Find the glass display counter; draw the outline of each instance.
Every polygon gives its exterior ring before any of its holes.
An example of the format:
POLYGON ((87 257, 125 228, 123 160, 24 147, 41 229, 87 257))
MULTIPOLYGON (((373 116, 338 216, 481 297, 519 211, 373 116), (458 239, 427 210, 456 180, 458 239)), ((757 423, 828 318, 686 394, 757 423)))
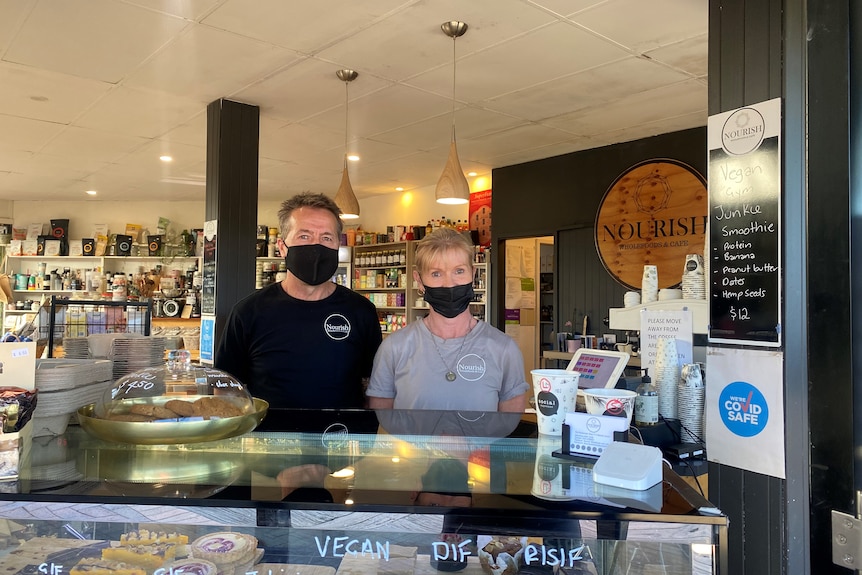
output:
POLYGON ((473 575, 574 574, 726 573, 727 520, 693 488, 667 468, 662 483, 646 491, 627 491, 593 483, 590 462, 560 459, 552 455, 560 441, 540 436, 516 414, 415 411, 270 411, 259 430, 237 437, 211 442, 171 445, 135 445, 98 440, 73 424, 63 436, 35 438, 22 456, 17 481, 0 483, 0 563, 9 575, 116 573, 127 575, 163 575, 196 574, 404 575, 459 571, 473 575))

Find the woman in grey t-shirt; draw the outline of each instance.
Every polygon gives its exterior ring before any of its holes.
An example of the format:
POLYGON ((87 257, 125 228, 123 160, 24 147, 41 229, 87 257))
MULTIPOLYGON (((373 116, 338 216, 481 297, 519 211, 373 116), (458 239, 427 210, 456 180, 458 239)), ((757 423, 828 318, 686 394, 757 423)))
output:
POLYGON ((430 307, 427 317, 391 334, 383 341, 376 355, 367 394, 371 408, 495 411, 523 411, 526 405, 525 394, 529 387, 524 378, 523 356, 514 340, 489 324, 474 319, 468 305, 473 299, 473 247, 463 234, 448 228, 442 228, 425 237, 416 245, 414 278, 423 297, 430 307))

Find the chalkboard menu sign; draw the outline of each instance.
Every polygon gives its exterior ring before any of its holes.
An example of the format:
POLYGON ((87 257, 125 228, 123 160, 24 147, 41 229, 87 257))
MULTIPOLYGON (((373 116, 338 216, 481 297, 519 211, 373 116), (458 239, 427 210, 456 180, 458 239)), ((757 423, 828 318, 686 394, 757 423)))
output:
POLYGON ((216 311, 216 298, 215 294, 216 280, 216 268, 217 224, 216 220, 205 221, 204 228, 204 246, 203 255, 201 301, 201 310, 203 314, 215 315, 216 311))
POLYGON ((780 217, 781 173, 780 151, 781 99, 769 101, 709 117, 708 129, 709 167, 709 232, 708 236, 709 342, 732 343, 777 347, 781 345, 780 313, 781 239, 780 217))

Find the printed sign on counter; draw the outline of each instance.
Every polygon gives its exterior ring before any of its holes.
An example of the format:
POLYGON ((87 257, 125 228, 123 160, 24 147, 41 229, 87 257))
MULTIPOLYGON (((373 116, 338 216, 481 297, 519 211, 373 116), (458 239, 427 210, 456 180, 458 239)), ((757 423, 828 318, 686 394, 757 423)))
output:
POLYGON ((712 116, 708 120, 709 175, 709 326, 709 341, 717 343, 737 343, 774 347, 781 346, 780 322, 781 231, 780 227, 781 155, 780 143, 781 117, 781 99, 773 100, 712 116))

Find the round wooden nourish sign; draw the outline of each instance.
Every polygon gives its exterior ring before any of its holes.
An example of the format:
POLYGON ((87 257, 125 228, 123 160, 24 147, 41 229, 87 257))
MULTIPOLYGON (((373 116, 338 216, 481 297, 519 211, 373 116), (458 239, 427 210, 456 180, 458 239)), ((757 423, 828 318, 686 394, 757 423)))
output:
POLYGON ((598 254, 604 266, 613 277, 626 287, 637 290, 641 288, 644 265, 656 265, 658 269, 658 288, 666 288, 678 285, 681 281, 687 254, 703 254, 707 230, 708 202, 706 183, 703 177, 689 166, 671 159, 659 159, 644 162, 633 166, 618 177, 605 194, 598 211, 595 228, 595 241, 598 254))

